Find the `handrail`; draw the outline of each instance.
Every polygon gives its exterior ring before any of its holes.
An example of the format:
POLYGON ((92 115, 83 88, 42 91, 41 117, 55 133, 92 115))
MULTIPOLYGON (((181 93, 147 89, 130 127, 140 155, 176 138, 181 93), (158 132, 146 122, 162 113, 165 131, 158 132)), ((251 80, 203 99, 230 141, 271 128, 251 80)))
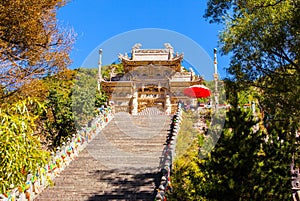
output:
POLYGON ((156 192, 155 199, 156 201, 160 200, 164 200, 167 192, 172 190, 170 174, 172 170, 172 166, 173 160, 175 156, 175 150, 177 134, 178 134, 182 120, 182 111, 181 104, 178 104, 177 112, 173 115, 172 120, 170 126, 170 131, 167 137, 166 144, 163 150, 160 163, 161 172, 161 176, 159 184, 159 186, 156 186, 156 192))
POLYGON ((100 131, 109 123, 113 116, 112 108, 109 106, 106 108, 100 108, 100 114, 92 120, 91 125, 83 128, 75 134, 73 134, 72 139, 68 138, 67 143, 63 142, 61 147, 57 147, 56 153, 52 153, 51 157, 50 162, 43 167, 39 167, 35 174, 28 173, 27 177, 26 182, 21 186, 12 189, 4 195, 0 193, 0 201, 30 201, 34 199, 44 189, 48 186, 52 184, 53 179, 59 175, 78 155, 88 144, 96 135, 100 131))

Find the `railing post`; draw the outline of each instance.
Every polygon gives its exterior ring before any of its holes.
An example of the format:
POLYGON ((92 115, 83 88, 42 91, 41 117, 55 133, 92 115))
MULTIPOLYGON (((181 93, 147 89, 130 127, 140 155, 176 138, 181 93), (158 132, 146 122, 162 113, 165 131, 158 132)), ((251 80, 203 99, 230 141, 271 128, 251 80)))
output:
POLYGON ((172 119, 170 126, 171 128, 167 138, 166 145, 162 153, 162 155, 160 163, 162 169, 161 170, 162 178, 161 176, 159 187, 158 185, 157 193, 155 197, 155 200, 164 200, 166 191, 172 191, 171 181, 170 176, 172 168, 172 165, 175 154, 176 140, 179 130, 182 118, 182 113, 181 106, 179 103, 178 106, 177 110, 172 119))

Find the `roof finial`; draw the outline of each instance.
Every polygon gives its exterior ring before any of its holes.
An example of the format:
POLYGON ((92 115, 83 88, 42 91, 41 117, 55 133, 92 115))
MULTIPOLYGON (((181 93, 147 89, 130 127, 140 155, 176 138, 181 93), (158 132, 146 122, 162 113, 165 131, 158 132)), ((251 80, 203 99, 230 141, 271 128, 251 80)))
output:
POLYGON ((141 46, 143 46, 139 43, 137 43, 131 48, 134 49, 140 49, 141 46))

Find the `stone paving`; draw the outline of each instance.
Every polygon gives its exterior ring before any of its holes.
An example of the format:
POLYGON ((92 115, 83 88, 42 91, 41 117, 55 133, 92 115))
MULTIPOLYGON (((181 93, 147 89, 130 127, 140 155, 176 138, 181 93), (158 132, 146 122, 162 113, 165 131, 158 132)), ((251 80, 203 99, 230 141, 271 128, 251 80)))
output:
POLYGON ((101 201, 126 200, 154 200, 154 191, 160 176, 159 170, 160 158, 168 132, 170 120, 170 116, 161 115, 157 110, 158 115, 153 115, 155 108, 150 115, 143 114, 133 117, 125 113, 118 113, 108 126, 107 125, 79 155, 54 181, 54 186, 48 187, 34 200, 39 201, 63 201, 67 200, 78 201, 88 201, 97 200, 101 201))

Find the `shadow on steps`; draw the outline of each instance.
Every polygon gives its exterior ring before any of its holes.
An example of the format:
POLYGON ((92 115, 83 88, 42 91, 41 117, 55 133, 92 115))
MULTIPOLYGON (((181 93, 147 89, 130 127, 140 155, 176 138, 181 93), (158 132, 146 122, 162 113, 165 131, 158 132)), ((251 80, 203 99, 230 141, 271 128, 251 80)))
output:
POLYGON ((108 201, 119 200, 134 201, 138 200, 145 201, 153 201, 155 197, 155 186, 159 185, 159 180, 161 176, 161 172, 154 172, 156 173, 150 172, 154 170, 140 169, 131 169, 129 170, 118 170, 118 169, 103 171, 95 171, 94 174, 98 177, 99 181, 106 182, 108 186, 108 188, 102 192, 96 193, 92 196, 88 198, 88 201, 108 201), (132 173, 136 171, 136 174, 132 173), (152 191, 150 190, 152 187, 152 191))

